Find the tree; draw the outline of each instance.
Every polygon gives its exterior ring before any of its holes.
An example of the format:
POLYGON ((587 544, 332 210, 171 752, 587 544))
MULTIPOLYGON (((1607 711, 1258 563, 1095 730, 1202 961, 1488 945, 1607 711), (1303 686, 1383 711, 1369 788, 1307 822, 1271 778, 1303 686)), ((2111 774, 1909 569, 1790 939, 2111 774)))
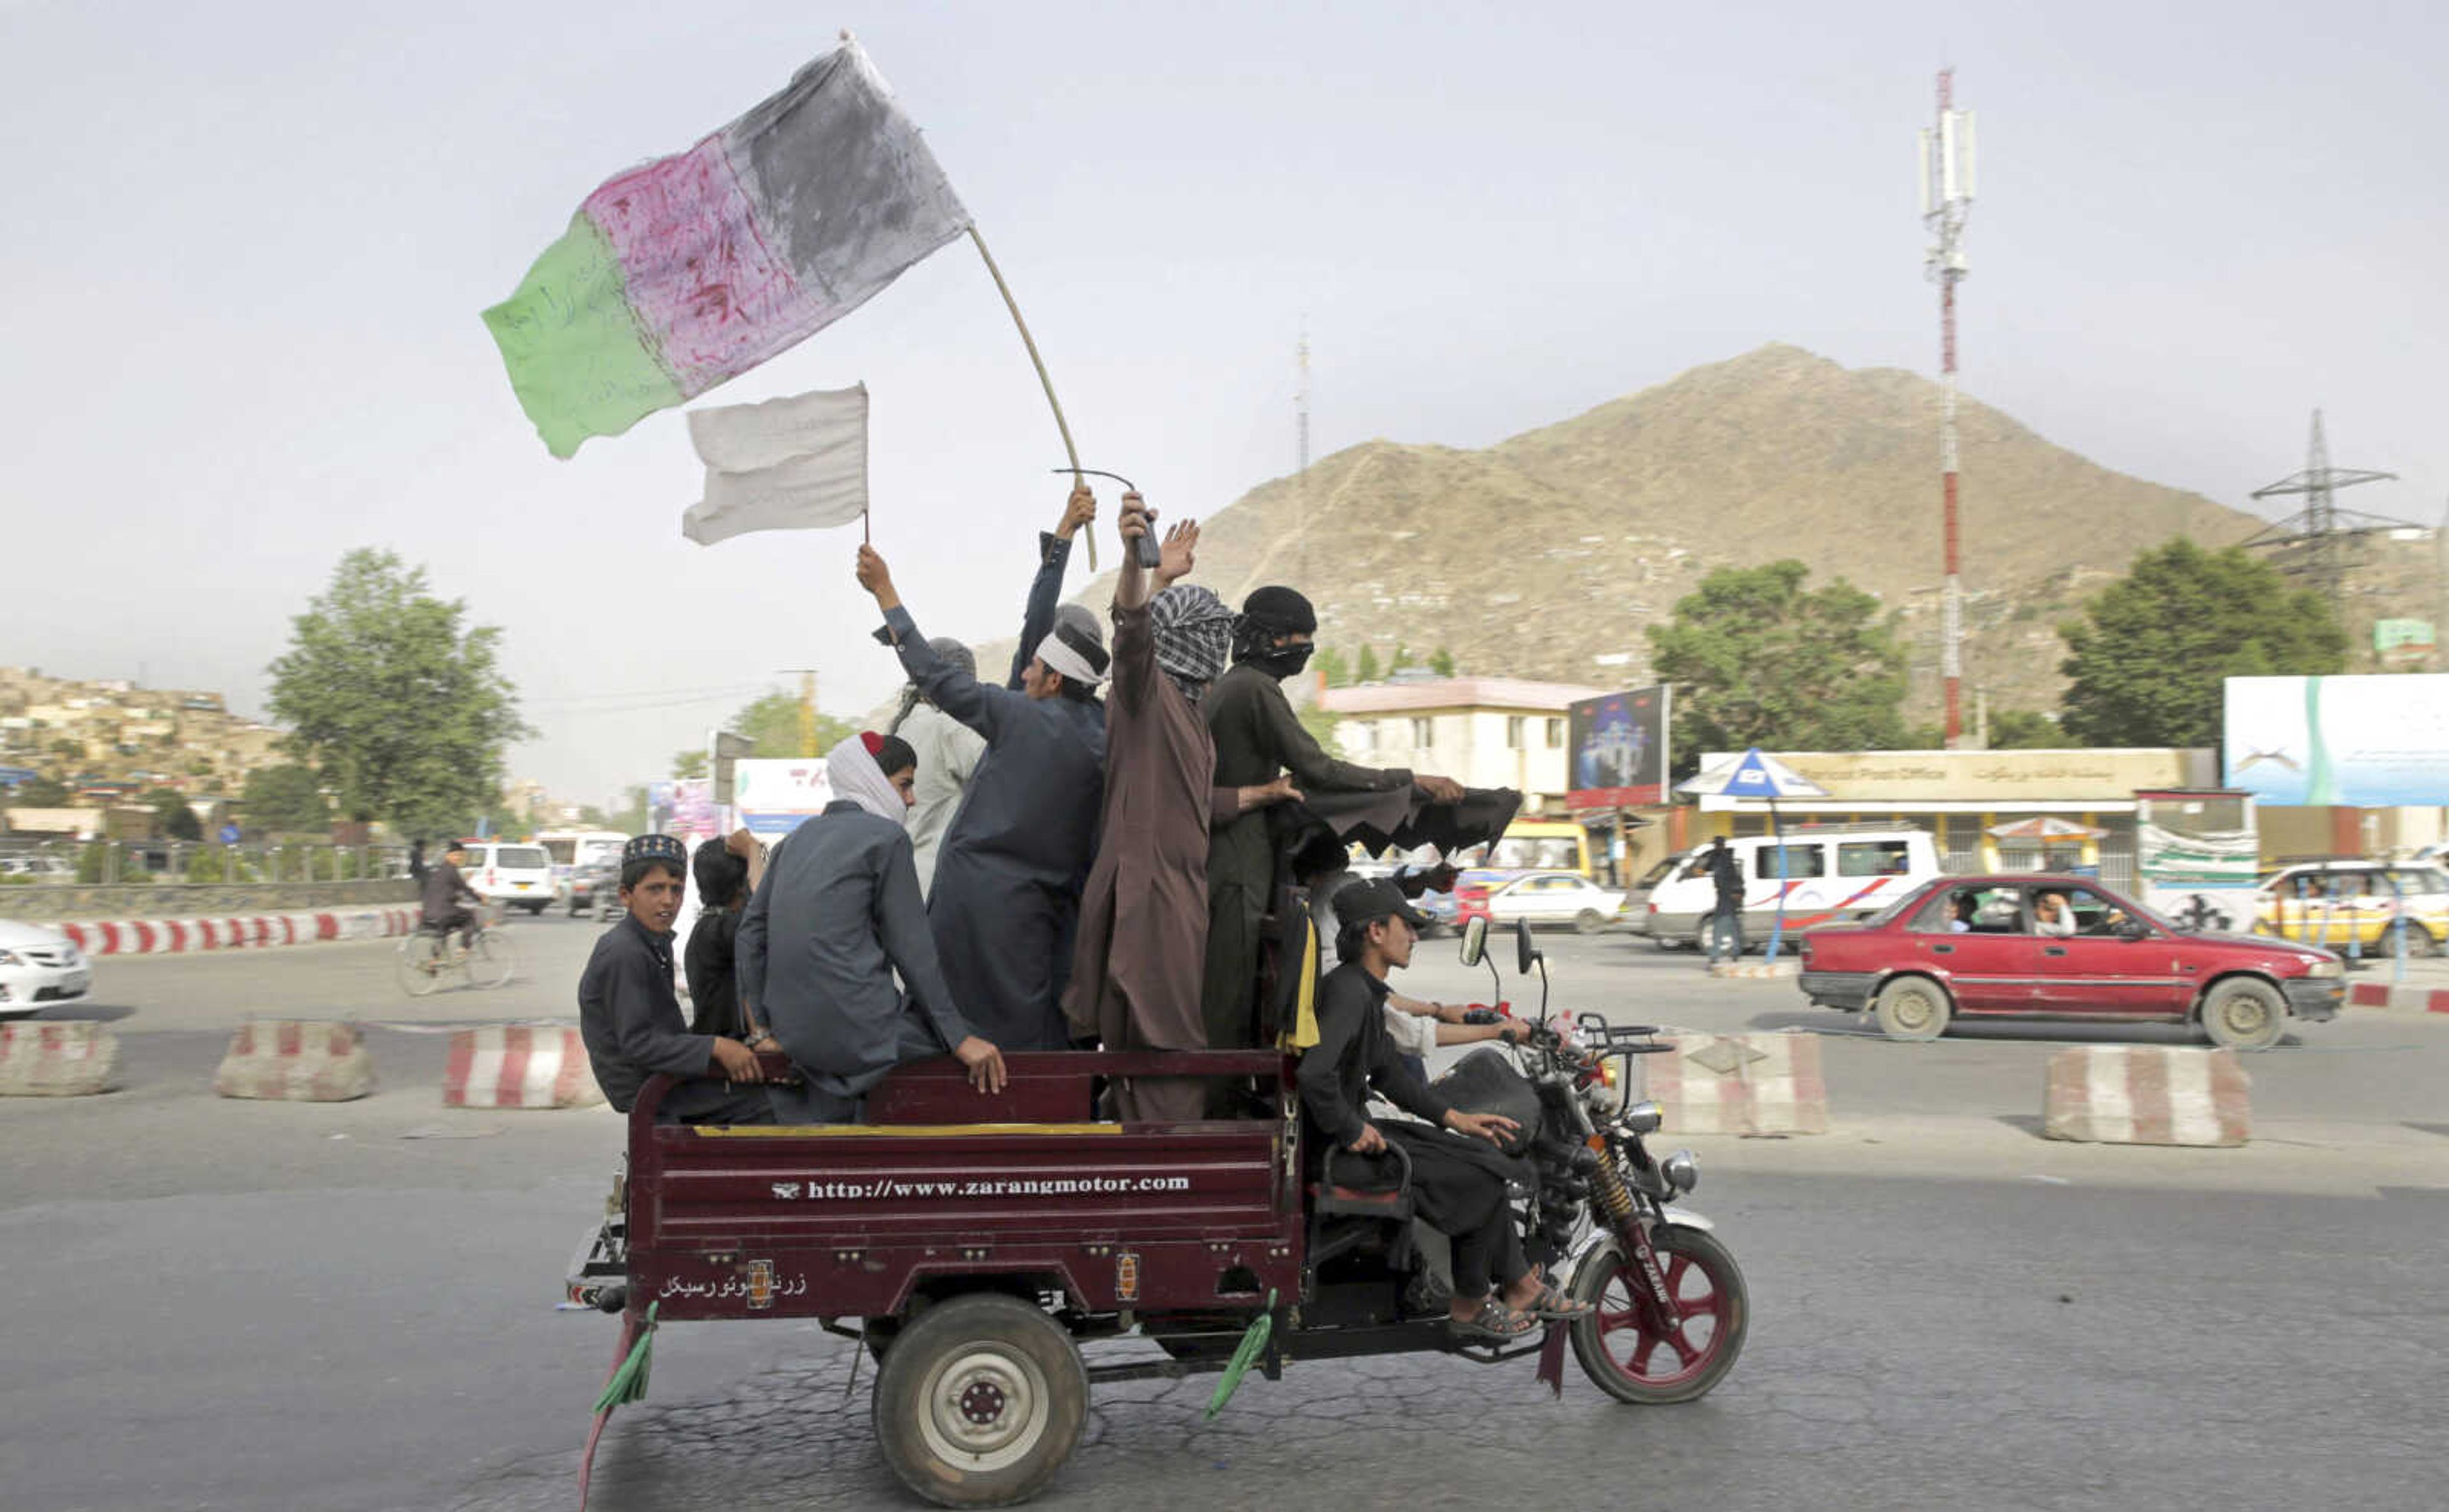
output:
POLYGON ((2348 640, 2327 602, 2314 590, 2290 588, 2276 567, 2236 546, 2209 552, 2182 537, 2140 554, 2126 577, 2103 590, 2085 606, 2085 618, 2059 627, 2071 652, 2061 668, 2071 680, 2063 699, 2062 727, 2079 744, 2101 746, 2202 746, 2219 743, 2224 709, 2224 678, 2244 676, 2336 674, 2344 668, 2348 640))
POLYGON ((1906 656, 1874 597, 1841 579, 1806 592, 1804 565, 1788 559, 1759 567, 1718 569, 1676 604, 1672 623, 1649 627, 1656 674, 1675 686, 1673 740, 1678 776, 1696 770, 1704 750, 1739 751, 1754 745, 1785 750, 1896 749, 1909 737, 1900 711, 1906 688, 1906 656))
POLYGON ((446 834, 496 800, 502 788, 507 745, 533 733, 518 716, 515 689, 498 668, 500 630, 493 626, 464 626, 465 604, 431 596, 424 568, 410 568, 393 552, 360 548, 343 556, 326 591, 293 620, 292 649, 271 664, 271 710, 293 732, 286 744, 337 796, 342 818, 357 822, 380 819, 404 834, 446 834))
POLYGON ((818 712, 814 748, 802 739, 800 699, 794 695, 778 690, 756 699, 740 710, 725 726, 731 733, 753 738, 755 757, 803 757, 822 756, 838 743, 859 732, 850 721, 818 712))
POLYGON ((2049 749, 2067 745, 2070 738, 2055 718, 2044 713, 2027 710, 1998 710, 1988 716, 1988 744, 1990 749, 2049 749))
POLYGON ((1456 675, 1456 660, 1451 650, 1440 645, 1432 654, 1429 660, 1429 666, 1439 678, 1451 679, 1456 675))
POLYGON ((673 778, 685 780, 708 776, 709 756, 705 751, 685 749, 675 753, 672 758, 670 775, 673 778))
POLYGON ((1412 665, 1413 658, 1406 644, 1398 642, 1388 662, 1387 669, 1390 675, 1412 665))
POLYGON ((202 823, 183 794, 166 788, 155 788, 143 794, 138 800, 152 808, 165 836, 175 840, 197 841, 202 839, 202 823))
POLYGON ((11 805, 37 808, 53 808, 67 805, 72 795, 67 785, 53 777, 38 775, 18 785, 9 800, 11 805))
POLYGON ((1381 673, 1378 658, 1373 646, 1364 645, 1359 653, 1355 672, 1356 683, 1366 684, 1380 680, 1381 673))
POLYGON ((247 775, 241 804, 252 827, 276 833, 326 835, 329 832, 330 807, 313 772, 302 765, 286 764, 251 770, 247 775))
POLYGON ((1350 685, 1352 679, 1350 664, 1341 654, 1332 648, 1321 647, 1316 654, 1314 666, 1328 687, 1341 687, 1350 685))

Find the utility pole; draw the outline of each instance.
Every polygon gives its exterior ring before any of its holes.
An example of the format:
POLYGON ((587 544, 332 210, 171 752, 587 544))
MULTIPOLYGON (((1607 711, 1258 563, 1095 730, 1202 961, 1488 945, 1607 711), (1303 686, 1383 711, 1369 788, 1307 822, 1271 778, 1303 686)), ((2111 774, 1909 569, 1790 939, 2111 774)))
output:
POLYGON ((781 669, 785 673, 795 673, 800 678, 799 743, 803 754, 817 756, 824 754, 818 749, 817 705, 817 668, 781 669))
POLYGON ((1936 239, 1926 254, 1925 272, 1940 288, 1942 406, 1941 445, 1944 573, 1941 660, 1945 713, 1945 745, 1958 747, 1962 731, 1960 694, 1962 614, 1957 435, 1956 286, 1970 271, 1961 243, 1974 194, 1975 114, 1953 107, 1953 67, 1938 74, 1938 115, 1935 126, 1920 131, 1920 195, 1922 218, 1936 239))

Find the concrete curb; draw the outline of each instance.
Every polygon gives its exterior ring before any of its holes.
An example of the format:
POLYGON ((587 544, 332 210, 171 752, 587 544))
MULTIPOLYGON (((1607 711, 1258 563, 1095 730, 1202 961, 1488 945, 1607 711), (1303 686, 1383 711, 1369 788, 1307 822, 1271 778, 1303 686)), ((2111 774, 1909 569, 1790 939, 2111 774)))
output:
POLYGON ((487 1025, 461 1030, 453 1034, 441 1099, 447 1107, 511 1109, 554 1109, 592 1107, 607 1101, 594 1079, 579 1030, 558 1025, 487 1025))
POLYGON ((0 1024, 0 1096, 62 1097, 95 1095, 108 1090, 120 1049, 117 1035, 88 1021, 48 1023, 22 1022, 0 1024))
POLYGON ((2250 1141, 2249 1079, 2233 1050, 2095 1045, 2067 1048, 2051 1056, 2045 1077, 2043 1119, 2045 1138, 2076 1141, 2166 1146, 2237 1147, 2250 1141))
POLYGON ((236 1032, 213 1081, 213 1091, 224 1099, 327 1102, 354 1101, 371 1095, 376 1085, 374 1068, 357 1025, 345 1023, 266 1020, 245 1024, 236 1032))
POLYGON ((177 918, 59 923, 50 925, 89 957, 138 954, 185 953, 393 937, 414 932, 421 911, 415 907, 367 907, 331 910, 233 917, 177 918))
POLYGON ((1644 1096, 1660 1105, 1666 1134, 1727 1134, 1761 1137, 1827 1133, 1829 1120, 1819 1037, 1803 1033, 1727 1037, 1679 1033, 1661 1039, 1675 1047, 1671 1053, 1636 1058, 1644 1076, 1644 1096))
POLYGON ((1789 958, 1774 962, 1746 963, 1723 961, 1709 965, 1708 973, 1712 978, 1747 980, 1790 979, 1799 976, 1801 967, 1798 960, 1789 958))
POLYGON ((2379 983, 2350 983, 2346 1004, 2351 1007, 2381 1008, 2435 1013, 2449 1013, 2449 989, 2379 983))

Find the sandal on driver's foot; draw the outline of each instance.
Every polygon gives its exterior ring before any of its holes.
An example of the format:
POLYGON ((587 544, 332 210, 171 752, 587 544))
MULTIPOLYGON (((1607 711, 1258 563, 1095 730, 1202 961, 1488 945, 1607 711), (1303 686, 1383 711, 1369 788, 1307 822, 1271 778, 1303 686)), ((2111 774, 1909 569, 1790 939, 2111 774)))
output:
POLYGON ((1593 1304, 1573 1300, 1560 1292, 1552 1286, 1543 1286, 1541 1292, 1524 1311, 1531 1316, 1543 1321, 1573 1321, 1596 1311, 1593 1304))
POLYGON ((1516 1311, 1494 1297, 1489 1297, 1470 1313, 1460 1317, 1448 1315, 1447 1326, 1450 1336, 1460 1342, 1473 1343, 1507 1344, 1516 1342, 1538 1329, 1538 1322, 1530 1315, 1516 1311))

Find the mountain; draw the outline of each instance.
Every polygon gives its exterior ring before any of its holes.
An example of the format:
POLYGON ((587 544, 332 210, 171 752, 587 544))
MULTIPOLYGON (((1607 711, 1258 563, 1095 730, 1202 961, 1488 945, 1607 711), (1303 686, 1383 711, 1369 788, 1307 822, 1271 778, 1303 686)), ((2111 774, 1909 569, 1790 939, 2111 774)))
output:
MULTIPOLYGON (((1617 686, 1649 680, 1647 625, 1663 620, 1711 568, 1800 558, 1818 583, 1842 575, 1897 610, 1913 655, 1915 717, 1936 718, 1942 552, 1938 454, 1940 389, 1899 370, 1853 370, 1792 346, 1768 345, 1479 450, 1371 440, 1316 462, 1306 479, 1272 479, 1204 522, 1199 578, 1232 602, 1265 582, 1301 586, 1321 607, 1321 642, 1340 651, 1451 648, 1465 671, 1617 686)), ((1996 410, 1959 396, 1967 690, 1986 688, 1995 708, 2054 709, 2061 683, 2058 622, 2145 549, 2182 533, 2213 547, 2244 541, 2265 522, 2204 497, 2113 472, 2048 441, 1996 410)), ((1078 595, 1095 605, 1110 597, 1110 573, 1078 595)))

